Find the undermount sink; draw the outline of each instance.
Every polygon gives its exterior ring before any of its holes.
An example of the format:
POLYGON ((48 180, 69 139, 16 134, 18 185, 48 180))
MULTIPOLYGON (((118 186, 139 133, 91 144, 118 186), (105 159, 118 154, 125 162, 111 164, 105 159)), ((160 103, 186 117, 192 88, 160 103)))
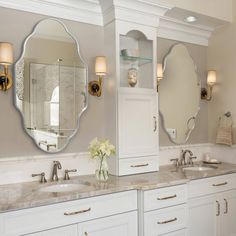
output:
POLYGON ((85 187, 87 186, 84 184, 54 184, 56 185, 47 186, 40 188, 39 191, 41 192, 56 193, 69 192, 73 191, 77 191, 84 188, 85 187))
POLYGON ((190 166, 188 167, 184 167, 183 170, 196 171, 208 171, 217 169, 217 167, 215 166, 190 166))

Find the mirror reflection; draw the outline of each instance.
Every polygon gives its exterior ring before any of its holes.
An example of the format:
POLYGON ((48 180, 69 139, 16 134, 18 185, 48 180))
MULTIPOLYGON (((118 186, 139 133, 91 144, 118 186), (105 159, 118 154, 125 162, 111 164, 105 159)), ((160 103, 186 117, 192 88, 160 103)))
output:
POLYGON ((56 152, 61 150, 65 147, 69 140, 76 132, 78 128, 80 116, 87 106, 87 68, 80 55, 78 45, 63 23, 55 19, 47 19, 40 22, 35 28, 32 34, 26 39, 22 56, 16 64, 16 79, 15 96, 16 105, 21 112, 24 120, 24 125, 27 132, 41 149, 48 152, 56 152))
POLYGON ((198 112, 199 112, 200 94, 200 90, 201 88, 197 73, 196 72, 196 67, 193 60, 190 55, 186 47, 182 44, 175 44, 171 49, 169 53, 165 56, 164 61, 164 73, 163 78, 160 82, 159 88, 159 105, 160 115, 162 119, 162 123, 164 131, 168 136, 171 141, 176 144, 182 144, 186 143, 191 133, 194 128, 198 112))

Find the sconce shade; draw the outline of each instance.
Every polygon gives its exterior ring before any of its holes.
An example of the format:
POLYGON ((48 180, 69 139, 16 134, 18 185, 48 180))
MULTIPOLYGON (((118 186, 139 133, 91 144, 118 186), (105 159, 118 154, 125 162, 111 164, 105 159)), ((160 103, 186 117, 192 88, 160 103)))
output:
POLYGON ((163 79, 163 68, 162 64, 157 64, 157 79, 159 80, 163 79))
POLYGON ((97 58, 96 56, 95 71, 96 75, 100 76, 105 75, 107 71, 106 64, 106 57, 104 56, 98 56, 97 58))
POLYGON ((207 84, 212 86, 213 85, 216 83, 216 71, 214 70, 209 70, 208 73, 207 80, 207 84))
POLYGON ((11 65, 13 62, 13 49, 12 44, 5 42, 0 42, 0 64, 5 65, 11 65))

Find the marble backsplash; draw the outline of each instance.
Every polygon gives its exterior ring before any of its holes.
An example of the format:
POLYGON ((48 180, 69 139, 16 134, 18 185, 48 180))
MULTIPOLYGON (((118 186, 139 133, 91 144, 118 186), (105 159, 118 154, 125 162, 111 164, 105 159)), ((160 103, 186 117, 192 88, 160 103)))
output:
MULTIPOLYGON (((60 161, 62 165, 62 170, 59 170, 59 177, 62 178, 64 174, 65 169, 77 169, 77 173, 72 173, 71 175, 79 176, 84 175, 94 174, 96 167, 96 163, 88 158, 88 153, 70 153, 66 154, 62 154, 35 156, 3 158, 0 158, 0 170, 1 176, 0 181, 0 185, 12 183, 18 183, 23 182, 36 181, 37 177, 32 179, 31 175, 43 172, 45 172, 47 179, 50 179, 52 170, 53 161, 56 160, 60 161)), ((198 161, 201 161, 205 153, 210 153, 212 157, 225 162, 232 163, 236 164, 236 147, 228 147, 206 143, 204 144, 185 145, 179 146, 168 146, 160 148, 160 157, 159 161, 161 166, 165 165, 170 164, 170 159, 179 157, 182 149, 190 149, 197 158, 198 161)))

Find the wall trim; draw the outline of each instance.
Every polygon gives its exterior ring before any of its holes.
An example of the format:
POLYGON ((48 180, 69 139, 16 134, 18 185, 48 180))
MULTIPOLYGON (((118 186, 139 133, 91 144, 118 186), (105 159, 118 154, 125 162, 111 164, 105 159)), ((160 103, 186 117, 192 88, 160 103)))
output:
POLYGON ((159 150, 162 151, 168 150, 183 149, 197 148, 201 147, 205 147, 214 148, 214 147, 221 148, 228 148, 230 150, 236 149, 236 145, 234 145, 230 147, 231 146, 222 145, 211 143, 201 143, 197 144, 190 144, 176 145, 164 146, 160 146, 159 150))
POLYGON ((179 149, 186 149, 193 148, 204 147, 208 147, 211 145, 208 143, 202 143, 198 144, 187 144, 181 145, 165 146, 160 146, 160 151, 170 150, 179 149))
POLYGON ((59 159, 61 160, 71 158, 89 158, 89 152, 81 152, 77 153, 66 153, 58 154, 60 153, 53 154, 47 155, 49 154, 41 155, 24 156, 12 157, 0 157, 0 163, 5 162, 11 163, 16 162, 34 161, 42 161, 59 159))
MULTIPOLYGON (((76 153, 59 153, 53 154, 47 155, 49 154, 41 155, 24 156, 8 157, 0 157, 0 163, 3 162, 19 162, 32 161, 51 160, 59 159, 76 158, 89 158, 89 152, 80 152, 76 153)), ((212 143, 201 143, 197 144, 192 144, 176 145, 164 146, 160 146, 159 150, 162 151, 168 150, 183 149, 195 148, 202 147, 208 147, 213 148, 211 147, 227 148, 233 150, 231 149, 236 149, 236 145, 234 145, 231 147, 223 145, 220 145, 212 143)))
POLYGON ((212 147, 225 148, 232 149, 230 150, 235 149, 236 149, 236 144, 235 144, 231 146, 224 145, 222 144, 223 145, 213 143, 209 143, 209 146, 212 147))

